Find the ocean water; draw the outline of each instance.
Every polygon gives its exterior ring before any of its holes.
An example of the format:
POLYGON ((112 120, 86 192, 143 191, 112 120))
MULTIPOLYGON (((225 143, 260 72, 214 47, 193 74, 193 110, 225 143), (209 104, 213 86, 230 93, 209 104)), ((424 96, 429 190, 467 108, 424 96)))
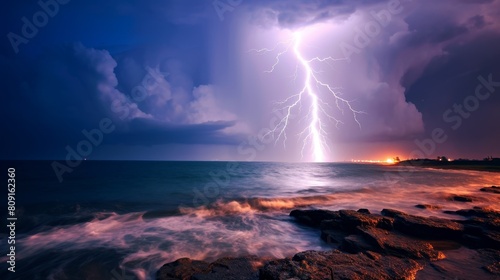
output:
MULTIPOLYGON (((1 164, 6 183, 8 166, 16 170, 16 273, 7 272, 7 231, 1 231, 0 278, 8 279, 154 279, 156 271, 164 264, 183 257, 212 261, 220 257, 254 255, 265 257, 287 257, 304 250, 328 250, 331 246, 320 240, 319 231, 296 224, 287 214, 294 208, 351 209, 368 208, 373 213, 387 207, 418 215, 459 218, 442 213, 443 210, 454 210, 478 206, 486 206, 500 210, 500 198, 478 190, 483 187, 500 184, 500 173, 442 170, 377 165, 341 163, 274 163, 252 162, 179 162, 85 161, 59 183, 49 161, 20 161, 1 164), (465 194, 477 197, 474 203, 455 202, 449 199, 452 194, 465 194), (421 203, 442 206, 442 210, 426 210, 413 207, 421 203)), ((7 209, 7 190, 1 195, 7 209)), ((2 211, 2 219, 6 222, 6 211, 2 211)))

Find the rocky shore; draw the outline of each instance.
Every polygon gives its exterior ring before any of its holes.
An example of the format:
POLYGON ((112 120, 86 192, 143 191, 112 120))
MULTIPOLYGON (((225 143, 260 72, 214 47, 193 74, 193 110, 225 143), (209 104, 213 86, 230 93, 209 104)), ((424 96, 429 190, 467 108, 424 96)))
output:
MULTIPOLYGON (((473 207, 455 211, 439 210, 457 218, 446 219, 411 215, 392 209, 384 209, 379 213, 371 213, 367 209, 330 211, 326 210, 293 210, 290 214, 297 222, 318 229, 321 233, 321 239, 333 246, 331 251, 311 251, 299 252, 290 258, 280 259, 268 259, 251 256, 232 258, 223 258, 211 263, 184 258, 164 265, 157 273, 157 280, 174 279, 196 279, 200 280, 223 279, 260 279, 264 280, 285 279, 500 279, 500 212, 487 208, 473 207)), ((500 195, 499 188, 494 186, 480 190, 495 195, 500 195)), ((415 205, 424 211, 440 209, 440 207, 424 204, 415 205)), ((464 203, 469 202, 468 198, 463 200, 464 203)))

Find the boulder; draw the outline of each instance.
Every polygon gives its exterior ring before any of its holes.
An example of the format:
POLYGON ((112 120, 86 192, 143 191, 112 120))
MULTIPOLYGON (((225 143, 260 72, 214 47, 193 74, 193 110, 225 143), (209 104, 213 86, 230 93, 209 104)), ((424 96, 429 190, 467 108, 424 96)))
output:
POLYGON ((488 249, 479 249, 477 252, 479 253, 480 259, 481 259, 483 263, 487 263, 482 268, 489 273, 496 276, 495 278, 492 277, 492 279, 497 279, 500 278, 500 251, 496 250, 488 249))
POLYGON ((368 209, 362 208, 360 209, 358 209, 357 212, 367 214, 371 214, 371 213, 368 209))
POLYGON ((410 215, 404 213, 396 210, 384 209, 381 214, 394 218, 394 229, 398 230, 406 234, 415 236, 417 237, 435 239, 455 239, 460 238, 464 230, 464 226, 458 222, 434 217, 425 217, 410 215))
POLYGON ((264 260, 258 258, 254 256, 249 257, 229 258, 222 258, 212 263, 203 262, 184 258, 171 263, 166 264, 157 272, 157 280, 171 280, 175 279, 186 280, 212 280, 227 279, 231 280, 250 279, 259 279, 259 269, 264 265, 264 260))
POLYGON ((443 259, 445 258, 444 254, 434 249, 430 243, 411 238, 392 232, 376 228, 360 228, 364 238, 371 244, 375 246, 379 252, 403 258, 420 259, 427 259, 433 261, 443 259))
POLYGON ((466 217, 477 217, 493 219, 499 219, 500 217, 500 212, 494 210, 489 208, 481 207, 474 207, 471 209, 463 209, 456 211, 446 211, 446 213, 453 214, 455 214, 466 217))
POLYGON ((381 212, 381 213, 383 216, 395 218, 397 216, 401 215, 405 215, 407 214, 403 212, 398 210, 390 209, 383 209, 381 212))
POLYGON ((194 274, 201 273, 208 273, 210 264, 206 262, 194 260, 187 258, 182 258, 173 262, 163 265, 157 273, 156 279, 160 280, 167 279, 174 279, 189 280, 194 274))
POLYGON ((414 206, 417 208, 429 210, 439 210, 443 208, 440 206, 425 204, 418 204, 414 206))
POLYGON ((342 242, 339 249, 346 252, 355 254, 356 253, 364 252, 369 251, 377 251, 377 249, 364 238, 360 235, 350 235, 346 237, 345 237, 342 242))
POLYGON ((369 252, 356 254, 348 254, 336 250, 324 252, 307 251, 296 254, 292 259, 288 259, 272 261, 265 265, 260 271, 260 280, 308 279, 313 280, 334 279, 414 279, 418 271, 422 269, 422 265, 413 260, 381 255, 373 252, 369 252))
POLYGON ((320 228, 323 230, 340 230, 344 231, 348 233, 353 233, 357 231, 357 227, 377 227, 386 229, 391 230, 392 228, 393 219, 391 218, 375 214, 370 214, 363 211, 343 210, 335 211, 337 216, 333 219, 323 220, 320 224, 320 228))
POLYGON ((449 200, 460 202, 473 202, 476 198, 471 196, 465 195, 453 195, 449 197, 449 200))
POLYGON ((342 241, 345 237, 346 235, 344 232, 336 230, 321 230, 321 239, 327 243, 329 244, 336 245, 340 245, 342 241))
POLYGON ((493 193, 498 194, 500 194, 500 187, 496 186, 493 186, 489 187, 481 188, 480 191, 485 192, 493 193))
POLYGON ((289 215, 293 217, 299 222, 313 227, 319 227, 323 220, 334 220, 339 218, 339 214, 338 211, 320 210, 292 210, 289 215))
POLYGON ((351 210, 340 210, 339 213, 342 221, 342 225, 346 231, 354 231, 358 226, 365 227, 373 227, 377 226, 380 221, 385 217, 381 216, 378 216, 355 211, 351 210))
POLYGON ((456 211, 444 211, 447 213, 468 217, 468 220, 460 221, 459 222, 464 225, 464 234, 462 239, 463 243, 470 247, 479 248, 493 248, 500 249, 500 212, 487 208, 479 207, 475 207, 471 209, 464 209, 456 211))

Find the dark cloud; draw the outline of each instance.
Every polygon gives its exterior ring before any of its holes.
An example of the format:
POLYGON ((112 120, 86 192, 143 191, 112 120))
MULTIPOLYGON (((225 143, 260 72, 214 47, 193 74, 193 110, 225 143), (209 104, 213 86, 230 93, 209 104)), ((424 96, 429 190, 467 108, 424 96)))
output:
POLYGON ((476 15, 472 17, 468 21, 472 28, 479 29, 480 29, 486 26, 487 24, 487 23, 484 16, 480 15, 476 15))
POLYGON ((75 145, 86 137, 82 134, 82 129, 91 130, 99 127, 99 123, 104 119, 111 119, 116 130, 105 138, 105 144, 149 145, 161 145, 171 143, 198 144, 222 144, 235 143, 239 136, 223 132, 234 125, 235 121, 227 121, 232 116, 217 107, 212 86, 203 86, 172 89, 166 74, 152 68, 143 68, 139 71, 131 67, 132 77, 142 77, 136 85, 141 87, 141 91, 133 90, 126 94, 118 90, 118 80, 114 71, 117 64, 108 51, 84 47, 80 44, 61 46, 47 52, 37 60, 3 59, 4 77, 1 82, 6 102, 4 110, 1 111, 2 131, 9 132, 2 144, 2 157, 11 158, 28 158, 34 153, 61 157, 65 151, 65 145, 75 145), (22 62, 30 67, 17 67, 22 62))
POLYGON ((345 18, 355 12, 360 7, 369 7, 386 1, 382 0, 368 0, 364 1, 360 0, 318 0, 310 1, 304 0, 294 1, 272 0, 269 1, 261 0, 246 3, 254 13, 256 22, 264 26, 275 25, 285 28, 295 28, 331 20, 337 18, 345 18))
MULTIPOLYGON (((421 76, 408 85, 407 98, 414 102, 423 114, 426 125, 426 136, 430 135, 431 131, 437 127, 445 129, 449 136, 448 142, 439 149, 444 153, 474 157, 474 153, 484 155, 500 153, 500 149, 496 143, 500 137, 500 131, 496 120, 500 118, 500 113, 497 109, 500 105, 500 88, 496 89, 487 100, 480 101, 478 109, 471 112, 465 111, 469 116, 463 119, 462 125, 456 129, 452 129, 456 122, 445 121, 443 116, 447 110, 454 110, 455 103, 462 106, 467 98, 474 98, 477 86, 481 84, 477 77, 482 76, 487 80, 490 74, 495 82, 500 81, 500 56, 495 47, 500 43, 498 33, 486 33, 464 44, 447 46, 445 49, 446 53, 433 59, 426 68, 421 76)), ((460 114, 454 112, 449 116, 457 116, 460 114)))
MULTIPOLYGON (((321 34, 323 40, 313 48, 329 55, 342 42, 352 43, 357 29, 374 20, 371 12, 386 8, 390 0, 266 0, 244 1, 224 14, 226 20, 220 21, 212 1, 194 0, 171 0, 69 2, 26 44, 21 44, 17 55, 5 35, 11 32, 21 33, 23 16, 30 18, 39 8, 35 2, 11 1, 1 13, 5 23, 0 28, 4 38, 0 43, 0 84, 2 91, 1 129, 3 133, 1 153, 3 158, 50 158, 64 156, 66 145, 74 145, 83 139, 82 130, 97 128, 101 119, 110 118, 117 129, 105 138, 105 145, 131 147, 175 144, 188 145, 227 145, 236 147, 244 135, 256 134, 245 129, 247 125, 258 131, 271 109, 270 105, 288 84, 274 80, 265 85, 258 73, 242 62, 240 44, 249 37, 247 30, 258 32, 279 29, 293 29, 320 23, 332 22, 343 29, 334 34, 321 34)), ((450 139, 438 152, 477 157, 489 151, 500 153, 497 143, 500 138, 495 121, 498 117, 498 95, 493 95, 457 130, 450 129, 442 114, 456 103, 460 103, 475 90, 477 76, 493 74, 494 80, 500 80, 500 58, 496 47, 500 44, 500 3, 493 0, 470 1, 466 0, 420 1, 400 0, 405 10, 391 19, 369 43, 355 54, 351 64, 335 64, 335 79, 356 106, 368 114, 360 116, 362 128, 346 117, 339 131, 331 138, 342 143, 386 143, 389 148, 395 140, 412 143, 414 139, 428 137, 434 127, 446 128, 450 139)), ((273 46, 273 42, 250 42, 252 48, 273 46)), ((276 157, 287 156, 292 153, 276 149, 276 157)))

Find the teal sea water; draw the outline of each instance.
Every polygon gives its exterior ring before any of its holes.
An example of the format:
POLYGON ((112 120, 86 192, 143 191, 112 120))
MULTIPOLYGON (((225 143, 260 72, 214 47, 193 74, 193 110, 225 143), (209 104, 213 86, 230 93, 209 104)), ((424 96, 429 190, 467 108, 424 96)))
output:
MULTIPOLYGON (((7 273, 7 231, 1 231, 2 254, 0 258, 0 279, 153 279, 157 270, 165 263, 184 257, 211 260, 226 256, 258 255, 264 257, 285 257, 304 250, 326 250, 332 247, 320 240, 318 231, 295 224, 288 214, 293 208, 351 209, 367 208, 374 212, 388 207, 419 215, 448 216, 440 211, 423 210, 413 207, 420 203, 439 205, 448 210, 463 209, 465 204, 448 199, 451 194, 467 194, 479 197, 475 205, 499 208, 499 199, 480 192, 479 188, 500 183, 500 174, 484 172, 402 168, 394 166, 341 163, 271 163, 249 162, 153 162, 131 161, 84 161, 59 182, 49 161, 18 161, 0 163, 7 183, 7 167, 16 168, 16 273, 7 273)), ((7 209, 7 190, 1 195, 7 209)), ((2 211, 2 220, 6 220, 6 211, 2 211)))

